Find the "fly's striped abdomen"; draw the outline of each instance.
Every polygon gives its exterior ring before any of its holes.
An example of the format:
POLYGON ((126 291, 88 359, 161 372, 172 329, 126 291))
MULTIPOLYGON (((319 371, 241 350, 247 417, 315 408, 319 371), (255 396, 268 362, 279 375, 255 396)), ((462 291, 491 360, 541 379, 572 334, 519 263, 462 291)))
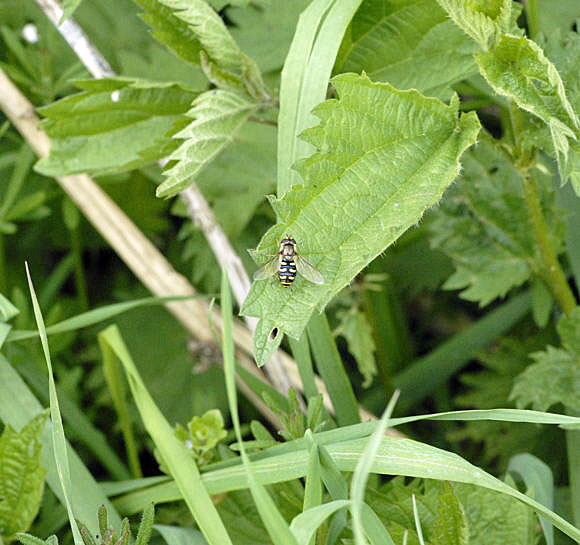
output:
POLYGON ((289 287, 294 281, 296 277, 296 265, 293 259, 287 260, 281 260, 279 266, 278 271, 278 275, 281 285, 285 287, 289 287))

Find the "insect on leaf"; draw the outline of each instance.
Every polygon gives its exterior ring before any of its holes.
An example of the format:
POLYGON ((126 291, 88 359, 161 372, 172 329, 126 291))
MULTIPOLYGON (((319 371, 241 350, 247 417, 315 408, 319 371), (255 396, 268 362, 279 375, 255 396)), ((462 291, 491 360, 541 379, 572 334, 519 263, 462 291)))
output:
POLYGON ((295 187, 273 203, 279 222, 265 234, 257 250, 260 254, 274 254, 281 239, 287 232, 297 240, 298 249, 323 275, 326 284, 318 287, 299 276, 292 288, 284 289, 273 279, 254 282, 242 310, 243 314, 262 318, 255 334, 255 352, 258 363, 263 363, 281 339, 280 331, 298 339, 312 313, 323 309, 330 299, 372 260, 422 217, 425 210, 437 202, 458 173, 460 157, 464 150, 475 142, 480 126, 475 114, 458 115, 458 105, 456 99, 448 106, 436 99, 423 97, 418 91, 398 91, 388 84, 372 82, 366 75, 344 74, 333 79, 339 98, 326 101, 314 109, 322 124, 304 132, 303 137, 320 150, 297 166, 306 183, 295 187))

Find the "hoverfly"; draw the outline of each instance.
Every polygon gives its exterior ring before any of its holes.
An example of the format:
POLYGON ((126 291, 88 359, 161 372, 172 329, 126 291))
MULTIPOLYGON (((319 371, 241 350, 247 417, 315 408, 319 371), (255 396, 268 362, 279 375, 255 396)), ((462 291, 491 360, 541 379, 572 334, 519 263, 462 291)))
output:
POLYGON ((297 244, 294 237, 287 235, 280 243, 280 247, 279 252, 257 270, 254 275, 254 279, 259 280, 265 279, 277 273, 280 284, 284 287, 289 287, 295 281, 297 271, 308 280, 315 284, 324 284, 324 279, 320 272, 298 253, 296 248, 297 244))

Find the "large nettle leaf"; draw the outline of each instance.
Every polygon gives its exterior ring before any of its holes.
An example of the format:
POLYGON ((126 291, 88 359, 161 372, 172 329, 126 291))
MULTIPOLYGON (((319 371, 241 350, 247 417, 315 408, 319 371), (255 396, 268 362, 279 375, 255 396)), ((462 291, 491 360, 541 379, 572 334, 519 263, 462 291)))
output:
POLYGON ((46 413, 42 413, 26 424, 20 432, 15 432, 10 426, 6 426, 0 440, 0 536, 6 543, 16 533, 28 530, 38 512, 44 488, 44 477, 47 471, 40 466, 41 436, 46 420, 46 413))
POLYGON ((557 327, 562 342, 563 348, 547 347, 546 351, 530 354, 535 362, 517 377, 511 396, 517 403, 518 407, 524 407, 530 405, 537 410, 546 410, 554 404, 561 403, 573 410, 580 410, 580 307, 576 307, 570 315, 562 317, 557 327))
POLYGON ((275 278, 254 282, 242 310, 243 314, 261 318, 255 334, 255 355, 262 364, 281 341, 281 332, 299 338, 312 313, 323 309, 330 299, 372 260, 422 217, 425 210, 437 202, 459 171, 459 158, 465 149, 475 142, 480 126, 475 114, 458 115, 458 100, 448 106, 436 99, 423 97, 418 91, 398 91, 388 84, 371 82, 365 75, 343 74, 333 79, 339 98, 324 102, 314 110, 322 125, 307 130, 302 137, 320 150, 297 167, 306 185, 295 186, 280 199, 273 202, 279 222, 265 234, 257 250, 258 254, 275 254, 281 239, 287 232, 296 238, 299 249, 325 277, 325 285, 315 285, 299 277, 291 288, 283 289, 275 278))
POLYGON ((171 197, 192 183, 200 172, 210 164, 212 160, 232 142, 249 117, 256 109, 256 104, 235 93, 224 90, 213 90, 202 94, 194 101, 191 109, 187 112, 187 116, 194 119, 187 127, 174 136, 178 139, 184 139, 179 148, 169 156, 169 161, 178 161, 163 173, 168 177, 157 189, 157 197, 171 197))
POLYGON ((473 56, 478 46, 459 28, 448 17, 435 0, 396 0, 388 2, 381 0, 366 0, 360 6, 343 40, 336 65, 341 72, 360 72, 364 70, 370 78, 376 81, 386 81, 400 89, 414 88, 429 96, 451 96, 450 84, 478 72, 473 56))
MULTIPOLYGON (((491 144, 484 141, 464 155, 464 169, 461 179, 444 201, 431 226, 433 246, 443 251, 453 259, 456 270, 443 286, 447 289, 462 289, 461 297, 485 305, 528 280, 538 259, 536 246, 527 214, 519 172, 507 158, 491 144)), ((554 247, 560 248, 563 235, 563 223, 554 208, 555 204, 550 178, 536 173, 535 179, 542 198, 542 203, 554 247)))
POLYGON ((42 125, 51 139, 51 150, 49 156, 40 160, 34 168, 46 176, 54 176, 85 172, 104 174, 132 169, 162 158, 175 149, 178 144, 171 136, 176 130, 176 123, 182 120, 196 94, 181 85, 120 78, 76 82, 83 92, 65 98, 40 109, 45 118, 42 125))

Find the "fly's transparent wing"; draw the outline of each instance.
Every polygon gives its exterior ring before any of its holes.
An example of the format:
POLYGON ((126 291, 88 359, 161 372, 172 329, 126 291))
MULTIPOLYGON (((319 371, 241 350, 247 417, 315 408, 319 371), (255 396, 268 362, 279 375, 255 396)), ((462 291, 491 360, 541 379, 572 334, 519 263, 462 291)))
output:
POLYGON ((279 263, 279 256, 277 255, 271 259, 257 269, 253 276, 254 280, 262 280, 268 278, 277 272, 279 263))
POLYGON ((320 272, 304 258, 296 253, 295 258, 296 268, 299 273, 312 283, 322 285, 320 284, 324 284, 324 278, 320 272))

